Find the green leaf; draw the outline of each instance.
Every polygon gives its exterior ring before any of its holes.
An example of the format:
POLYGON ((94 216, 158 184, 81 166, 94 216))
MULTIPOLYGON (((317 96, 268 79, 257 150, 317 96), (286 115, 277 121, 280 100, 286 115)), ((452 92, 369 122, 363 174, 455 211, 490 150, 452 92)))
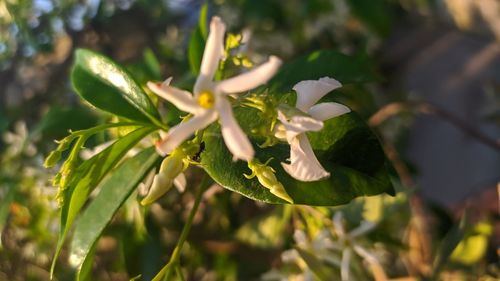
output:
POLYGON ((188 51, 188 58, 191 71, 194 75, 198 75, 200 68, 205 46, 206 40, 208 36, 208 18, 207 20, 208 12, 208 4, 206 0, 201 7, 199 15, 198 24, 191 34, 189 42, 188 51))
POLYGON ((205 40, 199 27, 198 27, 191 33, 188 50, 188 55, 189 63, 191 71, 194 75, 198 74, 200 69, 205 45, 205 40))
POLYGON ((60 137, 66 135, 69 130, 79 130, 89 128, 97 124, 97 118, 94 113, 83 107, 70 107, 52 106, 37 125, 35 132, 41 132, 45 136, 60 137))
POLYGON ((101 234, 103 230, 118 210, 132 193, 148 171, 156 164, 159 157, 153 148, 148 148, 132 158, 126 160, 108 177, 100 184, 100 192, 83 213, 78 221, 75 229, 70 251, 71 263, 78 266, 78 280, 82 280, 80 274, 82 267, 86 262, 88 256, 101 234))
POLYGON ((334 78, 345 84, 367 82, 378 80, 380 78, 373 70, 371 64, 366 57, 360 56, 348 56, 338 52, 329 50, 316 51, 308 55, 300 57, 282 66, 278 72, 269 83, 270 92, 290 91, 295 84, 303 80, 315 80, 327 76, 334 78))
POLYGON ((437 275, 441 270, 454 250, 463 238, 464 238, 467 224, 467 216, 465 212, 459 224, 454 226, 446 235, 440 244, 435 255, 435 258, 433 262, 433 276, 437 278, 437 275))
POLYGON ((147 135, 155 129, 149 127, 145 127, 136 130, 121 138, 100 153, 84 162, 76 169, 75 174, 65 191, 63 205, 61 211, 61 229, 59 238, 51 269, 52 276, 56 262, 69 231, 78 213, 86 201, 89 195, 95 188, 102 179, 118 162, 131 148, 147 135))
MULTIPOLYGON (((311 144, 324 168, 331 173, 330 177, 324 180, 312 182, 305 182, 297 181, 285 172, 280 163, 286 162, 291 152, 288 144, 282 143, 265 149, 257 149, 255 157, 264 163, 268 158, 273 158, 269 165, 276 170, 276 177, 283 185, 296 204, 301 204, 321 206, 332 206, 344 204, 359 196, 370 195, 375 195, 383 193, 394 194, 394 190, 386 169, 386 160, 382 149, 376 137, 359 117, 353 112, 326 121, 323 131, 308 134, 311 144)), ((282 204, 286 202, 270 193, 268 189, 261 186, 256 178, 249 180, 244 177, 243 173, 251 173, 244 161, 232 162, 232 155, 227 149, 220 133, 219 125, 215 124, 207 129, 204 134, 205 149, 201 156, 201 165, 213 179, 227 189, 240 193, 252 199, 270 203, 277 203, 282 204)), ((259 122, 258 113, 249 108, 239 108, 234 111, 241 126, 247 132, 259 122)), ((264 140, 251 137, 254 148, 264 140)))
POLYGON ((114 63, 111 59, 86 49, 78 49, 71 74, 72 83, 78 94, 84 99, 94 106, 105 111, 131 120, 155 124, 161 126, 160 115, 140 85, 130 76, 126 70, 114 63))
MULTIPOLYGON (((0 239, 4 228, 7 222, 7 220, 10 210, 11 203, 14 201, 15 193, 15 186, 14 186, 10 184, 7 184, 3 186, 9 190, 2 190, 2 192, 6 192, 3 194, 5 194, 0 203, 0 239)), ((1 241, 0 242, 0 250, 2 249, 3 245, 1 241)))
POLYGON ((381 36, 386 36, 390 31, 392 19, 392 14, 389 8, 389 6, 385 0, 348 0, 347 2, 353 14, 361 20, 366 26, 368 28, 372 30, 381 36))
POLYGON ((237 231, 235 236, 237 240, 248 244, 255 247, 264 248, 268 248, 275 247, 282 244, 284 236, 283 232, 291 215, 291 210, 290 206, 285 206, 283 207, 278 207, 268 214, 250 220, 243 224, 237 231))
POLYGON ((204 1, 203 5, 201 6, 200 11, 198 23, 198 27, 202 36, 205 39, 205 41, 208 36, 208 1, 204 1))
POLYGON ((470 233, 467 233, 464 238, 457 246, 452 253, 450 257, 452 261, 471 266, 478 263, 485 256, 488 246, 489 238, 493 232, 493 226, 489 222, 485 221, 481 221, 475 225, 470 233))

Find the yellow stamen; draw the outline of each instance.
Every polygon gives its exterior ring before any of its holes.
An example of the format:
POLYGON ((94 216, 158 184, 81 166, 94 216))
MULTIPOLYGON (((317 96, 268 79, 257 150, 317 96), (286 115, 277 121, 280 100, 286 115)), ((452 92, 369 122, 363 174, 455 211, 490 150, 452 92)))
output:
POLYGON ((204 91, 200 93, 197 100, 199 105, 204 108, 209 109, 213 107, 215 100, 213 94, 209 91, 204 91))

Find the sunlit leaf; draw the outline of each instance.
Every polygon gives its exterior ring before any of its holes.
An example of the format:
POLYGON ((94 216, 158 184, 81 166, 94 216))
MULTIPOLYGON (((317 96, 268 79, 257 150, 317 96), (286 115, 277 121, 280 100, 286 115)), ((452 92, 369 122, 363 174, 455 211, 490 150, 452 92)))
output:
POLYGON ((84 162, 76 169, 75 173, 64 194, 64 199, 61 211, 61 229, 58 243, 55 255, 53 261, 51 271, 53 273, 54 267, 68 233, 76 217, 89 195, 103 178, 131 148, 147 135, 155 129, 146 127, 137 130, 118 140, 100 153, 96 155, 84 162))
POLYGON ((74 88, 81 97, 94 106, 105 111, 131 120, 159 125, 160 115, 144 91, 128 73, 128 72, 108 58, 89 50, 83 49, 77 49, 75 57, 75 62, 72 69, 71 77, 74 88))
MULTIPOLYGON (((283 143, 270 147, 256 150, 256 156, 262 163, 273 157, 269 165, 275 169, 277 178, 283 185, 296 204, 301 204, 323 206, 331 206, 345 204, 356 197, 367 195, 375 195, 383 193, 394 194, 394 190, 388 175, 385 156, 377 138, 354 112, 326 121, 323 131, 308 134, 312 145, 320 161, 331 175, 328 179, 312 182, 305 182, 297 181, 285 172, 280 163, 286 162, 290 155, 290 149, 288 145, 283 143)), ((269 190, 260 185, 257 179, 247 180, 242 173, 251 173, 244 161, 233 162, 231 153, 227 149, 221 136, 219 125, 214 124, 204 133, 205 150, 201 155, 201 165, 213 179, 227 189, 240 193, 252 199, 266 202, 283 204, 285 201, 271 194, 269 190)), ((247 132, 259 121, 256 117, 258 113, 250 109, 240 108, 234 110, 239 122, 247 132)), ((251 138, 256 149, 263 140, 251 138)))
POLYGON ((115 169, 111 175, 104 180, 100 185, 100 192, 85 210, 82 214, 76 225, 70 251, 70 262, 77 267, 80 273, 94 245, 97 241, 106 225, 110 222, 114 215, 137 186, 146 174, 157 161, 159 156, 152 147, 140 153, 132 158, 125 160, 120 166, 115 169))

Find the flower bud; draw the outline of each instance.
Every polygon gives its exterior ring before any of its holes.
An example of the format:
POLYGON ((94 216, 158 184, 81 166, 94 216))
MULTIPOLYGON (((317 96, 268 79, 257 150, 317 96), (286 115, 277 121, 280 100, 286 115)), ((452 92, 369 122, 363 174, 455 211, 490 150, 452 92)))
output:
POLYGON ((275 170, 271 167, 267 165, 271 159, 264 164, 260 163, 258 160, 254 159, 248 163, 248 167, 252 170, 252 175, 248 176, 246 175, 244 176, 250 179, 256 176, 260 184, 269 189, 272 194, 288 202, 293 204, 293 200, 288 194, 283 186, 277 179, 275 175, 275 170))
POLYGON ((154 202, 168 191, 171 189, 173 183, 173 179, 168 179, 164 174, 160 173, 158 173, 158 174, 154 176, 153 182, 149 191, 147 195, 143 199, 141 202, 141 205, 148 205, 154 202))
POLYGON ((145 198, 141 201, 141 205, 146 205, 150 204, 155 201, 171 189, 175 179, 185 170, 184 157, 186 156, 180 152, 174 151, 173 153, 164 159, 160 167, 159 173, 155 175, 154 179, 149 191, 145 198))

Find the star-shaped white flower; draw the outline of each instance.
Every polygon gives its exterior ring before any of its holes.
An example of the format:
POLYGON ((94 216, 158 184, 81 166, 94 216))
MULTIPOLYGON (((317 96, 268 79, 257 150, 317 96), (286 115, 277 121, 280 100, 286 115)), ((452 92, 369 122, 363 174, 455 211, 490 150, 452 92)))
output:
POLYGON ((243 92, 250 90, 267 82, 275 73, 282 63, 277 57, 271 56, 267 62, 241 75, 221 81, 214 81, 214 75, 224 54, 224 42, 225 26, 219 17, 213 17, 210 24, 210 29, 203 56, 199 75, 194 86, 194 95, 186 91, 169 86, 170 78, 161 84, 149 82, 148 86, 153 92, 172 103, 181 110, 193 114, 192 118, 171 128, 163 139, 157 145, 157 151, 162 155, 168 154, 198 130, 206 127, 218 119, 221 126, 222 135, 226 145, 233 155, 233 159, 251 160, 254 155, 254 150, 248 138, 238 124, 233 114, 231 104, 226 96, 243 92))
MULTIPOLYGON (((359 226, 347 233, 342 223, 343 217, 343 212, 337 211, 334 215, 332 220, 335 228, 335 231, 338 237, 338 243, 332 241, 331 245, 342 252, 341 268, 341 280, 346 281, 350 280, 350 265, 353 251, 366 261, 370 266, 372 271, 376 268, 382 268, 377 258, 357 242, 357 238, 366 234, 373 230, 376 226, 375 223, 368 221, 362 221, 359 226)), ((379 274, 384 274, 383 271, 379 271, 379 274)))
POLYGON ((320 131, 323 127, 323 121, 350 112, 349 108, 341 104, 331 102, 316 104, 323 96, 335 89, 341 87, 341 83, 334 79, 327 77, 316 80, 307 80, 297 83, 293 88, 297 94, 296 109, 299 110, 298 114, 294 113, 288 115, 281 110, 278 111, 278 119, 282 122, 276 128, 275 136, 280 139, 285 140, 290 144, 291 151, 290 156, 290 164, 282 163, 283 168, 293 177, 301 181, 316 181, 327 177, 331 174, 325 170, 317 159, 314 153, 306 134, 309 131, 320 131))

